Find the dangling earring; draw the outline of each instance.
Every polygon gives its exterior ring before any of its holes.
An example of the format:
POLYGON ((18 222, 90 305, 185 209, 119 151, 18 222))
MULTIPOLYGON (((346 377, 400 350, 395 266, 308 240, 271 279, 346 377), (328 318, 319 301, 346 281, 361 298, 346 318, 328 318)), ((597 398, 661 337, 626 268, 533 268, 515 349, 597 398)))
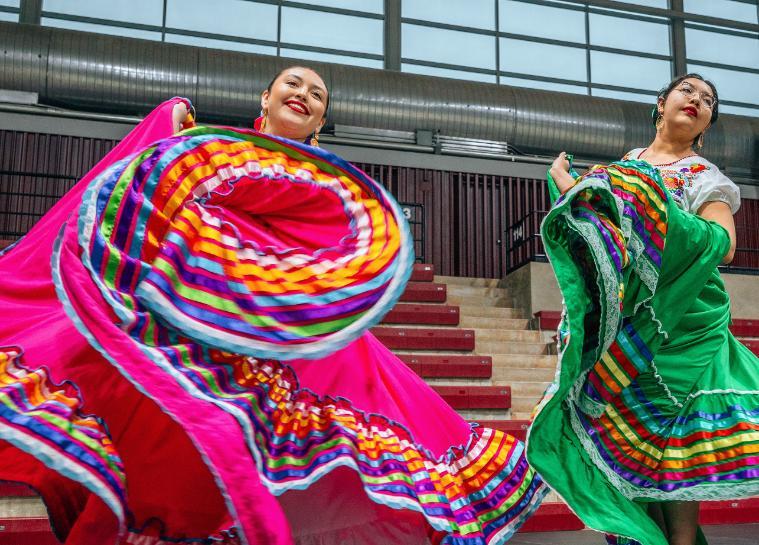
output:
POLYGON ((319 147, 319 143, 318 139, 319 135, 319 131, 318 130, 313 133, 313 134, 310 141, 310 145, 314 147, 319 147))
POLYGON ((699 136, 697 142, 697 148, 700 149, 703 147, 704 143, 704 139, 705 131, 703 131, 699 136))
POLYGON ((264 133, 267 125, 268 114, 268 110, 264 110, 263 112, 263 116, 260 127, 259 132, 264 133))
POLYGON ((655 123, 655 127, 657 132, 661 131, 663 127, 664 123, 663 115, 660 114, 655 123))

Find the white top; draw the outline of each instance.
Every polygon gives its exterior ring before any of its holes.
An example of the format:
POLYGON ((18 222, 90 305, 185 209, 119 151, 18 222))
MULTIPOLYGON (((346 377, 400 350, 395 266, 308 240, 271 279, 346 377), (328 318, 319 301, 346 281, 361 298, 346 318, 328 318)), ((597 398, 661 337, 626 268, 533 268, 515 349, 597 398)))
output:
MULTIPOLYGON (((740 191, 737 185, 727 177, 712 163, 697 154, 682 159, 674 163, 655 167, 660 173, 665 185, 680 208, 695 214, 704 203, 716 201, 728 203, 734 215, 740 207, 740 191)), ((638 159, 646 148, 636 148, 624 155, 623 160, 638 159)))

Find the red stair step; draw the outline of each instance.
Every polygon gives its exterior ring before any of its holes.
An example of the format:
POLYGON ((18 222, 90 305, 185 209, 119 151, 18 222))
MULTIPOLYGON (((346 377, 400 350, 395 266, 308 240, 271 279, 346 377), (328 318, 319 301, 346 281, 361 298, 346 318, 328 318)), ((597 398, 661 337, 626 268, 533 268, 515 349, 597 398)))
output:
POLYGON ((746 346, 755 354, 759 357, 759 339, 739 339, 740 342, 746 346))
POLYGON ((759 498, 749 498, 751 499, 732 500, 708 502, 701 502, 700 507, 699 522, 704 525, 735 524, 752 524, 759 523, 759 498))
POLYGON ((459 325, 459 307, 448 305, 422 304, 398 303, 383 319, 383 323, 404 324, 435 325, 459 325))
POLYGON ((739 319, 734 319, 730 327, 731 332, 738 337, 759 337, 759 320, 739 319))
MULTIPOLYGON (((759 497, 749 499, 706 502, 701 502, 700 507, 699 524, 704 525, 745 524, 754 524, 759 523, 759 497)), ((520 528, 519 532, 536 532, 569 531, 581 530, 585 527, 581 520, 572 513, 568 506, 562 503, 550 502, 542 504, 534 515, 520 528)))
POLYGON ((447 295, 446 285, 432 282, 409 282, 404 292, 400 298, 400 302, 433 303, 445 303, 447 295))
POLYGON ((430 264, 414 264, 410 280, 417 282, 432 282, 434 279, 434 266, 430 264))
POLYGON ((561 311, 549 311, 543 310, 533 313, 538 322, 538 329, 543 330, 555 331, 558 327, 561 319, 561 311))
POLYGON ((5 517, 0 519, 0 545, 60 545, 60 543, 53 534, 48 518, 44 517, 25 517, 9 518, 5 517))
POLYGON ((527 430, 529 426, 529 420, 482 420, 478 422, 481 426, 502 431, 519 439, 525 442, 527 430))
POLYGON ((442 329, 426 328, 374 327, 371 332, 389 349, 420 350, 450 350, 469 351, 474 350, 475 340, 474 331, 469 329, 442 329))
POLYGON ((491 356, 467 355, 444 355, 398 354, 398 357, 420 376, 426 378, 490 378, 492 373, 492 360, 491 356))
POLYGON ((511 388, 507 386, 443 386, 433 385, 432 387, 453 409, 509 409, 511 406, 511 388))
MULTIPOLYGON (((0 518, 0 545, 59 545, 52 532, 48 519, 44 517, 21 517, 17 518, 0 518)), ((701 502, 699 522, 703 525, 743 524, 759 523, 759 498, 750 499, 707 502, 701 502)), ((581 530, 585 527, 581 520, 572 513, 568 506, 562 503, 548 502, 541 505, 533 516, 520 528, 519 532, 529 533, 534 532, 571 531, 581 530)))
POLYGON ((519 532, 541 532, 572 531, 581 530, 585 528, 584 524, 569 508, 565 503, 549 502, 541 505, 532 517, 528 519, 525 523, 519 530, 519 532))

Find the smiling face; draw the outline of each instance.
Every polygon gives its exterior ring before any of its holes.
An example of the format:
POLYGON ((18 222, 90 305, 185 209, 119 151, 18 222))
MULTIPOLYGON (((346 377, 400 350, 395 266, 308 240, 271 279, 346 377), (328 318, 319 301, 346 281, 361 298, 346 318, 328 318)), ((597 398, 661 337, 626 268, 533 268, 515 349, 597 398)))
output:
POLYGON ((687 78, 675 85, 666 97, 659 99, 658 104, 659 115, 663 117, 663 125, 661 130, 670 135, 693 141, 696 138, 710 126, 713 112, 716 107, 716 98, 713 90, 709 84, 697 78, 687 78))
POLYGON ((265 90, 261 96, 261 103, 262 109, 267 115, 265 132, 295 140, 303 140, 321 128, 326 120, 325 115, 328 102, 328 94, 326 86, 321 77, 313 70, 302 67, 290 67, 283 71, 273 82, 270 89, 265 90))

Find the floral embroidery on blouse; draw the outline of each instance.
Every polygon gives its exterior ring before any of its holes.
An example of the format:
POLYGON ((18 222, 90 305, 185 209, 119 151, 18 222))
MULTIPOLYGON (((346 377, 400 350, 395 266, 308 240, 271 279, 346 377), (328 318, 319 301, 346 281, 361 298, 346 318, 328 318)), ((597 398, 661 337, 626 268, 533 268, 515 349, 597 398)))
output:
MULTIPOLYGON (((693 162, 688 165, 678 164, 654 167, 661 173, 664 184, 678 205, 682 208, 686 208, 686 189, 692 188, 696 177, 699 173, 710 170, 710 167, 700 162, 693 162)), ((638 158, 644 149, 629 151, 623 158, 623 160, 638 158)))
POLYGON ((665 186, 680 205, 685 205, 685 190, 692 187, 695 179, 698 174, 710 168, 702 163, 692 163, 689 165, 675 165, 664 167, 657 167, 662 177, 665 186))

